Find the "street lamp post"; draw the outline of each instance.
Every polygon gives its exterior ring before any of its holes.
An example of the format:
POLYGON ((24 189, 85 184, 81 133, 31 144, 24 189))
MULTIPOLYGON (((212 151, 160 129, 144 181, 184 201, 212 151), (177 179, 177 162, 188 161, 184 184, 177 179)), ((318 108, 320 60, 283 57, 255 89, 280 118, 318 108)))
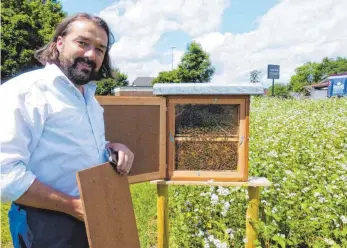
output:
POLYGON ((176 47, 175 46, 171 46, 172 54, 172 70, 173 70, 174 56, 174 50, 176 47))

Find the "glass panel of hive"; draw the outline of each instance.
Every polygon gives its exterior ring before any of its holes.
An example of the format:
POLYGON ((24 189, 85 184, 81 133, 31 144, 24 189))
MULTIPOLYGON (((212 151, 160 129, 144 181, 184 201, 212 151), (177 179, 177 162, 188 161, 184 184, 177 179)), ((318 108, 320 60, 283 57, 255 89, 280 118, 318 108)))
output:
POLYGON ((239 105, 194 104, 183 104, 175 106, 175 170, 195 170, 218 171, 224 171, 237 170, 238 152, 239 114, 239 105))
POLYGON ((188 141, 176 141, 175 144, 176 148, 175 159, 175 170, 208 171, 237 171, 238 155, 238 142, 218 141, 194 141, 196 142, 188 141))
POLYGON ((228 105, 206 104, 176 104, 175 107, 175 133, 176 137, 193 136, 208 136, 229 137, 234 137, 238 135, 239 125, 239 105, 228 105))

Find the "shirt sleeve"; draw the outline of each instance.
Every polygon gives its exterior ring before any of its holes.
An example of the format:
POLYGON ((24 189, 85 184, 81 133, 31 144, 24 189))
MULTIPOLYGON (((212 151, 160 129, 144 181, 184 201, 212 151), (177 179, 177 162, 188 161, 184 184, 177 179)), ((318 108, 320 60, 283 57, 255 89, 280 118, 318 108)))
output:
POLYGON ((36 177, 27 167, 31 154, 34 150, 41 136, 45 120, 48 115, 48 110, 42 92, 38 89, 34 87, 27 92, 23 93, 16 93, 11 87, 3 89, 1 85, 0 94, 0 109, 1 117, 0 132, 1 152, 0 161, 1 171, 0 175, 1 201, 4 202, 15 201, 28 190, 36 177))

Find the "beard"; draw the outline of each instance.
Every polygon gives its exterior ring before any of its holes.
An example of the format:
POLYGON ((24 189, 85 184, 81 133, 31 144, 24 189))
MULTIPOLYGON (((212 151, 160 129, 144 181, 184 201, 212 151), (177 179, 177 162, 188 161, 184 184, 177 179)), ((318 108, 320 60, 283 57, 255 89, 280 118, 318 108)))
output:
POLYGON ((65 58, 61 55, 60 54, 59 61, 59 67, 72 83, 79 85, 84 85, 88 83, 93 80, 100 80, 101 77, 99 72, 95 70, 96 66, 95 62, 85 57, 77 57, 72 60, 65 58), (89 69, 80 69, 78 66, 79 63, 83 63, 89 65, 89 69))

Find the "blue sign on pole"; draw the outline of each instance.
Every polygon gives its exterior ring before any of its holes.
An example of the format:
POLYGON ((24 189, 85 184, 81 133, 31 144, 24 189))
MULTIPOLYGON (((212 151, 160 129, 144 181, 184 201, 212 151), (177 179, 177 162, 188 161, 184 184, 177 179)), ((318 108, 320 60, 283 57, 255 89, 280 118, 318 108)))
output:
POLYGON ((268 79, 279 79, 280 71, 280 66, 278 65, 268 65, 268 79))

